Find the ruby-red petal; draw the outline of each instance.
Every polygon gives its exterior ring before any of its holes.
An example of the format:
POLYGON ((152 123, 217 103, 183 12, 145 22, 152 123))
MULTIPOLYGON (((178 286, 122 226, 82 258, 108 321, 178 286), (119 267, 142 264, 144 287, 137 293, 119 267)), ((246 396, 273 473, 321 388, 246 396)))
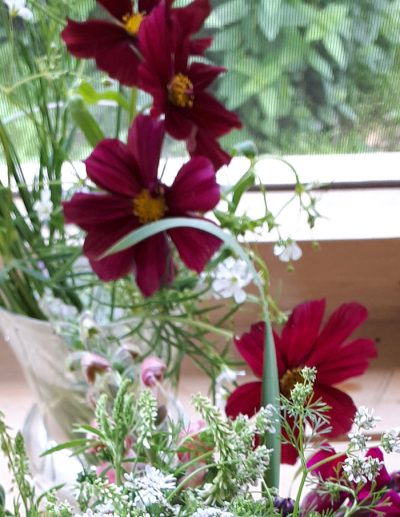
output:
POLYGON ((135 85, 137 82, 137 70, 139 63, 137 52, 135 51, 136 43, 136 38, 131 37, 124 28, 114 23, 102 20, 90 20, 83 22, 77 22, 69 19, 66 26, 61 35, 67 46, 69 52, 79 58, 95 58, 98 68, 106 72, 112 77, 127 85, 135 85))
POLYGON ((216 251, 220 248, 222 241, 216 237, 203 231, 190 228, 177 228, 168 231, 168 232, 178 251, 181 259, 187 267, 199 273, 201 273, 206 265, 212 257, 216 251))
POLYGON ((191 79, 196 89, 204 90, 215 80, 219 77, 220 74, 226 72, 226 68, 207 65, 203 63, 194 62, 190 66, 188 71, 191 79))
POLYGON ((286 359, 289 368, 296 368, 309 364, 308 357, 314 346, 319 332, 325 308, 325 300, 321 299, 307 302, 297 305, 292 312, 281 333, 282 354, 286 359))
POLYGON ((314 469, 310 472, 314 475, 322 478, 322 480, 336 479, 340 476, 341 472, 341 466, 346 458, 345 454, 330 460, 330 458, 336 454, 336 452, 334 448, 325 444, 325 448, 322 448, 310 458, 307 462, 307 468, 311 469, 310 468, 315 465, 323 461, 329 460, 325 463, 314 469))
POLYGON ((105 190, 121 196, 132 198, 141 190, 140 176, 136 162, 126 145, 116 139, 105 139, 98 144, 92 153, 85 161, 88 176, 96 185, 105 190))
MULTIPOLYGON (((318 354, 323 354, 327 351, 337 350, 352 333, 357 328, 366 320, 368 313, 365 307, 357 303, 346 303, 348 304, 343 304, 333 313, 324 327, 316 343, 316 350, 318 350, 318 354)), ((314 360, 318 361, 318 358, 314 360)))
POLYGON ((189 138, 194 129, 193 122, 191 118, 191 108, 179 108, 168 102, 166 106, 165 115, 165 128, 168 133, 174 138, 178 140, 183 140, 189 138))
POLYGON ((356 412, 356 407, 351 397, 342 391, 331 386, 322 385, 316 382, 314 386, 314 400, 321 398, 330 408, 327 415, 330 420, 330 426, 332 427, 332 431, 326 434, 326 436, 335 437, 349 432, 356 412))
POLYGON ((153 78, 152 82, 148 84, 140 79, 140 85, 146 92, 150 88, 154 87, 154 82, 160 85, 160 88, 165 88, 169 82, 173 75, 171 46, 172 42, 167 28, 166 11, 166 5, 162 3, 154 8, 151 12, 142 22, 139 29, 138 38, 140 42, 140 48, 143 59, 142 67, 147 70, 153 78))
POLYGON ((223 166, 229 164, 232 158, 226 151, 224 151, 214 136, 209 134, 205 128, 200 130, 194 131, 186 142, 188 152, 192 157, 197 156, 205 156, 211 161, 216 171, 217 171, 223 166))
POLYGON ((250 331, 243 334, 240 338, 236 337, 234 341, 236 347, 242 357, 250 367, 252 371, 257 377, 262 378, 263 371, 264 351, 265 323, 261 321, 252 325, 250 331))
POLYGON ((211 45, 213 41, 213 38, 209 37, 211 38, 202 38, 194 39, 190 41, 190 55, 203 55, 205 52, 211 45))
POLYGON ((148 14, 160 3, 160 0, 139 0, 138 3, 138 9, 139 13, 144 12, 148 14))
POLYGON ((76 224, 86 231, 95 226, 115 220, 131 216, 132 214, 132 203, 130 199, 124 197, 106 194, 88 193, 75 193, 71 200, 63 203, 63 207, 66 223, 72 223, 76 224))
POLYGON ((131 0, 95 0, 113 16, 122 22, 123 17, 128 14, 132 14, 132 4, 131 0))
POLYGON ((151 189, 157 182, 157 174, 164 134, 164 123, 150 116, 138 115, 129 130, 128 135, 128 147, 135 160, 138 165, 143 185, 151 189))
POLYGON ((240 413, 251 417, 258 412, 261 406, 261 395, 262 383, 257 381, 244 384, 235 389, 228 399, 225 409, 227 415, 233 419, 235 419, 240 413))
MULTIPOLYGON (((193 107, 191 110, 191 117, 198 127, 206 130, 215 137, 219 137, 228 133, 234 128, 239 129, 242 127, 240 120, 236 114, 226 109, 224 105, 218 101, 210 94, 204 91, 201 91, 201 87, 199 86, 200 91, 196 90, 196 85, 193 81, 195 96, 193 107)), ((188 77, 192 80, 191 76, 188 77)))
POLYGON ((346 380, 363 374, 368 368, 370 360, 377 357, 376 345, 373 340, 360 338, 353 341, 342 347, 334 353, 331 353, 322 359, 320 363, 314 362, 311 356, 309 364, 317 367, 318 381, 326 385, 337 384, 346 380))
POLYGON ((169 207, 169 215, 183 215, 196 212, 204 213, 215 208, 220 199, 220 189, 217 183, 214 169, 211 162, 207 159, 203 157, 195 157, 185 164, 178 173, 171 187, 166 193, 167 206, 169 207))
POLYGON ((173 268, 172 259, 166 238, 164 233, 159 233, 143 241, 135 246, 136 282, 143 295, 147 297, 159 290, 162 285, 166 285, 172 281, 172 274, 173 268))
POLYGON ((134 262, 135 248, 132 247, 120 252, 101 259, 98 258, 114 244, 119 240, 137 227, 133 216, 128 218, 117 220, 112 222, 104 223, 90 229, 89 233, 86 237, 83 250, 85 255, 89 258, 91 266, 100 279, 104 281, 109 281, 121 278, 134 270, 134 262))

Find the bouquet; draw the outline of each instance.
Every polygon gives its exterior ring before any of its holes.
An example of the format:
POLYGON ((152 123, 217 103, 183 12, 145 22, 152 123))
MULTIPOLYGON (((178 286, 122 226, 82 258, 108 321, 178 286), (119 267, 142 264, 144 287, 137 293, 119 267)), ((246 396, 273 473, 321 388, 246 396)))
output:
MULTIPOLYGON (((9 62, 11 83, 2 89, 10 105, 19 109, 0 123, 0 136, 8 172, 1 186, 0 251, 4 263, 0 285, 0 300, 5 309, 39 319, 48 319, 70 348, 69 365, 77 384, 85 386, 87 402, 93 411, 93 421, 78 424, 74 438, 48 452, 69 448, 86 464, 70 502, 59 501, 57 488, 38 496, 31 482, 22 435, 11 439, 3 422, 0 433, 17 488, 13 514, 20 515, 22 506, 27 515, 219 516, 344 514, 398 510, 398 495, 392 478, 384 470, 380 448, 367 450, 367 431, 375 420, 366 408, 357 410, 351 398, 333 385, 364 372, 377 351, 371 339, 346 340, 368 315, 357 302, 341 305, 321 330, 326 301, 315 300, 298 305, 288 318, 271 298, 268 266, 248 242, 249 236, 275 230, 278 235, 276 254, 290 265, 302 255, 295 242, 280 235, 279 216, 268 211, 268 194, 258 176, 260 167, 255 147, 246 141, 228 153, 220 143, 225 135, 241 128, 240 120, 213 96, 213 84, 225 70, 209 62, 206 53, 213 39, 203 26, 212 9, 208 0, 181 4, 170 0, 98 0, 97 5, 59 0, 21 2, 6 0, 4 29, 18 59, 9 62), (166 383, 176 384, 186 355, 210 378, 211 399, 196 395, 192 401, 202 420, 191 425, 171 398, 166 383), (21 156, 32 149, 17 149, 8 126, 23 119, 40 152, 30 182, 21 156), (293 464, 300 459, 301 485, 294 500, 278 497, 280 461, 293 464), (241 212, 241 202, 256 186, 265 208, 256 220, 241 212), (231 353, 232 341, 258 380, 238 385, 237 359, 231 353), (249 332, 236 338, 235 315, 247 306, 257 317, 249 332), (345 453, 335 453, 327 440, 351 431, 354 421, 355 429, 345 453), (228 175, 233 154, 244 168, 238 181, 220 184, 221 173, 228 175), (316 476, 316 490, 301 504, 305 482, 316 476), (272 323, 285 324, 280 335, 272 330, 272 323)), ((311 187, 302 185, 295 171, 295 196, 312 227, 319 216, 311 187)), ((399 449, 398 430, 391 430, 381 440, 386 451, 399 449)))

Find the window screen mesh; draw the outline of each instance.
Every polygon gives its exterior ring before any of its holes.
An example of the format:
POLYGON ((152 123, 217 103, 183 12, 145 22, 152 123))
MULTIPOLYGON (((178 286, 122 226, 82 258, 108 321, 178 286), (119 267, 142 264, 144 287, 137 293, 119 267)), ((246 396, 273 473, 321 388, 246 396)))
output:
MULTIPOLYGON (((207 22, 205 31, 215 36, 214 43, 207 56, 212 62, 226 67, 228 71, 217 83, 214 91, 222 102, 239 113, 244 124, 244 131, 231 133, 224 142, 228 147, 241 140, 250 139, 256 142, 260 152, 295 154, 395 151, 400 149, 400 96, 400 0, 212 0, 213 11, 207 22)), ((0 83, 3 89, 0 93, 0 115, 25 158, 34 159, 33 129, 27 117, 21 116, 21 110, 7 100, 3 90, 24 77, 23 66, 15 73, 15 50, 7 35, 7 9, 2 3, 0 23, 0 83)), ((80 19, 101 14, 94 0, 68 2, 71 18, 80 19)), ((113 135, 116 117, 114 108, 90 108, 108 135, 113 135)), ((105 88, 98 73, 90 62, 84 62, 84 72, 97 89, 105 88)), ((86 151, 78 133, 73 156, 78 157, 86 151)), ((24 106, 27 100, 24 88, 16 89, 16 97, 24 106)), ((26 30, 24 23, 16 18, 14 25, 16 33, 26 30)), ((32 50, 39 60, 45 58, 38 47, 32 50)), ((49 91, 49 98, 42 102, 55 103, 54 92, 49 91)), ((73 87, 73 81, 65 79, 65 87, 73 87)))

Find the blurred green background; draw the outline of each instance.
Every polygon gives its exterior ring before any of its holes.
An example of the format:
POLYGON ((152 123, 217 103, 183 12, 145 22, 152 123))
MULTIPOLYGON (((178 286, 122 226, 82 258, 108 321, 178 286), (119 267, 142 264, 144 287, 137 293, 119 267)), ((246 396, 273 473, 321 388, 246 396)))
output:
MULTIPOLYGON (((215 35, 215 40, 206 57, 215 63, 224 66, 229 70, 217 83, 214 90, 219 99, 240 115, 244 124, 244 131, 231 133, 224 141, 228 148, 238 141, 249 139, 254 140, 260 151, 287 154, 344 153, 400 150, 400 0, 212 0, 213 11, 206 24, 205 32, 215 35)), ((3 88, 9 88, 24 76, 23 66, 15 67, 16 54, 7 24, 7 9, 0 0, 0 119, 6 121, 15 145, 26 159, 34 159, 34 131, 26 117, 11 120, 20 110, 10 102, 3 88)), ((58 0, 73 18, 80 19, 100 14, 94 0, 58 0)), ((61 46, 53 51, 55 61, 52 66, 51 45, 57 35, 52 34, 42 48, 33 49, 39 68, 53 66, 59 71, 61 46)), ((91 106, 91 110, 106 135, 113 135, 115 124, 113 108, 91 106)), ((91 62, 84 62, 79 70, 98 90, 116 88, 115 84, 105 85, 91 62)), ((72 157, 82 157, 88 149, 83 139, 77 138, 72 157)), ((22 35, 27 25, 17 18, 13 23, 14 34, 22 35)), ((27 101, 25 87, 16 89, 12 94, 23 104, 27 101)), ((79 82, 65 78, 65 93, 79 82)), ((56 2, 48 0, 54 10, 56 2)), ((46 5, 46 1, 34 1, 46 5)))

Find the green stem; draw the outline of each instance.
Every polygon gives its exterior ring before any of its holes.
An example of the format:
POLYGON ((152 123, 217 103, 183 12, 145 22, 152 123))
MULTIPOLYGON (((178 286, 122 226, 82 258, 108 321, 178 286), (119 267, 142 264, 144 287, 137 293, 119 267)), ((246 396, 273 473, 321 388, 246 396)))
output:
POLYGON ((200 467, 192 472, 182 480, 173 492, 168 496, 167 500, 168 502, 172 500, 173 498, 187 483, 189 481, 202 471, 212 468, 220 466, 220 463, 212 463, 210 464, 204 465, 200 467))

